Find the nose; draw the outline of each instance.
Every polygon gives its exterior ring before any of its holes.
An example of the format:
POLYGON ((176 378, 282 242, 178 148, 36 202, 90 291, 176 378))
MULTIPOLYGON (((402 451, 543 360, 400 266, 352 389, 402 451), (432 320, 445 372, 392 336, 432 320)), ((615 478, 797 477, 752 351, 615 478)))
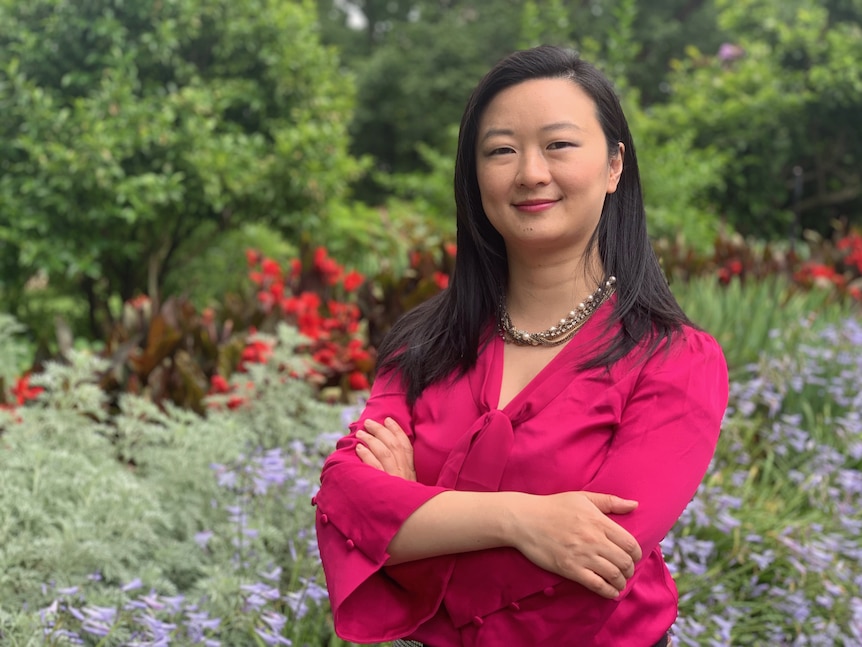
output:
POLYGON ((520 157, 519 162, 518 173, 516 179, 519 185, 528 187, 546 184, 548 184, 551 180, 549 167, 542 151, 525 151, 520 157))

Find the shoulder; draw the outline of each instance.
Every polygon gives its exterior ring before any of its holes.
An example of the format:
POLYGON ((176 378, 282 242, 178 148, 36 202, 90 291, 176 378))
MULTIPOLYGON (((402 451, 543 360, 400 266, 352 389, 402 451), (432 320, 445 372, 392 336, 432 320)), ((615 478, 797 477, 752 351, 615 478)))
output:
POLYGON ((652 382, 665 384, 670 390, 685 393, 689 397, 698 392, 725 406, 729 389, 727 364, 721 347, 712 335, 702 330, 686 325, 658 347, 644 362, 640 379, 652 382))
POLYGON ((666 346, 669 353, 679 359, 702 360, 712 360, 724 362, 724 354, 722 348, 714 337, 707 332, 689 325, 684 325, 681 330, 672 335, 666 346))
POLYGON ((711 383, 716 385, 727 384, 727 366, 722 348, 713 336, 707 332, 690 325, 685 324, 665 337, 645 339, 628 355, 625 362, 627 372, 632 370, 642 378, 661 374, 665 379, 711 383))

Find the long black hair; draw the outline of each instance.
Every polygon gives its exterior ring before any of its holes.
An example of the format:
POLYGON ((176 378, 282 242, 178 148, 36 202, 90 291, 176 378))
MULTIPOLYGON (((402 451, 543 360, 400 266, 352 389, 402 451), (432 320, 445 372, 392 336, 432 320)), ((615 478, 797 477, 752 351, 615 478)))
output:
POLYGON ((606 276, 616 276, 616 300, 611 322, 621 324, 612 339, 580 367, 610 366, 646 339, 654 349, 690 323, 671 293, 648 238, 644 204, 634 144, 623 110, 611 83, 601 72, 572 51, 547 45, 510 54, 494 66, 477 85, 469 99, 461 121, 454 178, 457 225, 457 252, 454 271, 448 288, 403 316, 386 336, 378 351, 378 370, 395 369, 400 375, 412 404, 425 388, 452 375, 456 370, 462 374, 475 365, 480 350, 496 332, 494 322, 498 321, 508 279, 508 264, 504 240, 490 223, 482 207, 476 168, 476 151, 479 120, 490 101, 502 90, 530 79, 568 78, 592 97, 610 154, 618 153, 620 141, 624 146, 623 170, 616 191, 606 195, 598 225, 589 242, 590 249, 596 247, 606 276))

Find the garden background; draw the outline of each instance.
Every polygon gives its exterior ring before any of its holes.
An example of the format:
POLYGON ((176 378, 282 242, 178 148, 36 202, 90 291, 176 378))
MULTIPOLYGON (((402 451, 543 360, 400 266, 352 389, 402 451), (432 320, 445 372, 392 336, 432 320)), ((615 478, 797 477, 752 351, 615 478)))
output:
POLYGON ((394 318, 447 285, 455 254, 451 177, 457 122, 471 87, 493 62, 513 49, 548 42, 576 47, 616 81, 638 144, 652 236, 673 290, 693 320, 719 338, 731 368, 731 399, 716 457, 695 499, 662 546, 682 594, 675 639, 681 645, 862 645, 862 324, 862 27, 861 0, 16 0, 0 1, 0 645, 342 645, 332 633, 309 505, 320 467, 374 378, 374 350, 394 318))

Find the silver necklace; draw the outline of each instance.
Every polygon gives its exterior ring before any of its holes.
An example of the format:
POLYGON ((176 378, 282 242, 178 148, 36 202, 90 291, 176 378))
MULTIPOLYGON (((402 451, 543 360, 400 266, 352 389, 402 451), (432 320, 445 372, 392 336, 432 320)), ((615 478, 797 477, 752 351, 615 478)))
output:
POLYGON ((502 305, 499 326, 501 336, 504 342, 522 346, 557 346, 570 340, 589 318, 604 302, 608 300, 615 290, 616 277, 610 276, 603 286, 599 286, 596 291, 580 303, 555 325, 544 331, 532 333, 516 329, 513 325, 504 302, 502 305))

